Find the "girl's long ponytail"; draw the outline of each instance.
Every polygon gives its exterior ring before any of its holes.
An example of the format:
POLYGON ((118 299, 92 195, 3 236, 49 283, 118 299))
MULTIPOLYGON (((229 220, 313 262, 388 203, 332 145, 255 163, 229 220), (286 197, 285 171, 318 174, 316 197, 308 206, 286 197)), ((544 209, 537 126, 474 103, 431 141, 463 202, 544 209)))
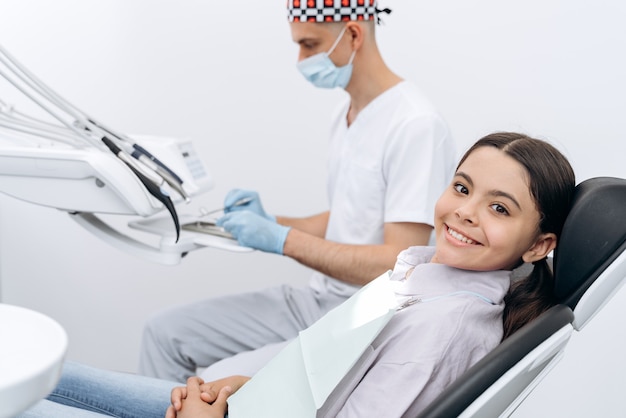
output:
POLYGON ((555 300, 553 290, 553 276, 552 271, 548 265, 546 258, 534 263, 533 269, 528 276, 513 283, 508 293, 505 297, 505 305, 503 318, 504 322, 504 333, 503 340, 511 335, 526 323, 540 315, 543 312, 555 304, 555 300))

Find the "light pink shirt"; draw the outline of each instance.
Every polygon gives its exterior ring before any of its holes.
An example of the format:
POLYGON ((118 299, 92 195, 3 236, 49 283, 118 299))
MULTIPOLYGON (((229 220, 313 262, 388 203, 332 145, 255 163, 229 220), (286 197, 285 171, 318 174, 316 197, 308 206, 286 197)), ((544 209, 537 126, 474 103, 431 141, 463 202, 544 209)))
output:
POLYGON ((318 414, 324 417, 414 417, 423 409, 448 385, 500 343, 503 333, 502 315, 504 306, 503 299, 510 285, 510 271, 475 272, 456 269, 440 264, 429 263, 435 250, 431 247, 412 247, 400 253, 391 280, 397 280, 396 296, 401 300, 419 300, 396 313, 390 321, 365 352, 361 359, 337 387, 318 414))

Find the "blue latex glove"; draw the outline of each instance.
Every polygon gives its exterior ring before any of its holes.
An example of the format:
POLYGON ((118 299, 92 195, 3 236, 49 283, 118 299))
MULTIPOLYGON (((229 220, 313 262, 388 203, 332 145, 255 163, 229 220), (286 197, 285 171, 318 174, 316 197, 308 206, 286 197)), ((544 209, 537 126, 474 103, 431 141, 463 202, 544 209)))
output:
POLYGON ((257 249, 262 251, 274 253, 282 255, 285 241, 290 228, 271 221, 251 211, 235 211, 227 214, 217 220, 216 224, 222 227, 236 238, 240 245, 257 249))
POLYGON ((266 213, 261 203, 260 198, 258 193, 254 191, 238 189, 232 189, 226 196, 224 202, 224 212, 225 214, 237 211, 250 211, 272 222, 276 222, 276 217, 266 213), (240 199, 252 199, 247 203, 239 205, 235 205, 240 199))

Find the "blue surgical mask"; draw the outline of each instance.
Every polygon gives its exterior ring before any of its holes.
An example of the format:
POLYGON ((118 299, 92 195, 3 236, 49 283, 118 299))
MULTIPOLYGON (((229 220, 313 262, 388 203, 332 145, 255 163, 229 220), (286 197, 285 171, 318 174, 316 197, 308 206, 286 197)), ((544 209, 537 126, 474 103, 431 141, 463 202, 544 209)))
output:
POLYGON ((352 54, 348 63, 338 68, 329 57, 335 49, 345 32, 346 28, 345 26, 328 52, 322 52, 302 60, 297 65, 298 69, 307 80, 317 87, 322 88, 334 88, 338 87, 345 88, 349 83, 352 73, 353 66, 352 62, 356 53, 356 49, 352 54))

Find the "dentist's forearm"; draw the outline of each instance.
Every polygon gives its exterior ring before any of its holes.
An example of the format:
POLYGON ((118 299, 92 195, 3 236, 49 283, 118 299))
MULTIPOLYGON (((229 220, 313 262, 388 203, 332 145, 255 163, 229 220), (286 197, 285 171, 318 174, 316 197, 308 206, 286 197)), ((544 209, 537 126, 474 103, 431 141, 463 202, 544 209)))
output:
POLYGON ((276 220, 279 224, 297 229, 311 235, 321 238, 325 236, 327 226, 329 217, 329 211, 303 218, 293 218, 278 216, 276 216, 276 220))
POLYGON ((283 254, 292 258, 303 264, 324 274, 355 285, 364 285, 384 272, 393 268, 399 252, 412 245, 426 245, 430 234, 431 226, 419 224, 401 223, 403 224, 386 224, 386 243, 378 245, 348 245, 325 240, 294 228, 289 231, 283 249, 283 254))

